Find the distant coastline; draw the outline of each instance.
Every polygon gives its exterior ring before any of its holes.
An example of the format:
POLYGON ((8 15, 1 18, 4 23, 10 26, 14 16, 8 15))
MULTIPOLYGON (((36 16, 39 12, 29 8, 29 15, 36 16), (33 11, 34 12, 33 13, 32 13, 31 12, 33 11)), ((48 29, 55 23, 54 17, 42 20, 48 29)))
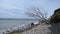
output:
POLYGON ((40 20, 38 19, 28 19, 16 18, 0 18, 0 20, 40 20))

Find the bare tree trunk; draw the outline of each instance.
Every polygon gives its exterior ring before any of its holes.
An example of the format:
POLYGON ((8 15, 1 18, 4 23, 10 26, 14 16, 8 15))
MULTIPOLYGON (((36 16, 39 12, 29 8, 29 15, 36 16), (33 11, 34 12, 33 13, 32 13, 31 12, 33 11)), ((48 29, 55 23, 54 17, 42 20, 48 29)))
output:
POLYGON ((41 11, 39 7, 30 7, 32 8, 28 8, 26 13, 25 14, 30 17, 32 17, 36 19, 39 19, 39 21, 49 21, 47 19, 47 15, 48 15, 46 11, 41 11))

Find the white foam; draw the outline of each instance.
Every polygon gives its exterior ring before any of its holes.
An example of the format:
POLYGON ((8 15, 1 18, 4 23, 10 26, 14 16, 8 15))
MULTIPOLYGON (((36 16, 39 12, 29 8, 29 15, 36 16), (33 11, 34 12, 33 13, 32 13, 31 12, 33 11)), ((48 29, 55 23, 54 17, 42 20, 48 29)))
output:
POLYGON ((34 22, 35 25, 39 24, 39 22, 34 22))
MULTIPOLYGON (((20 25, 10 28, 6 30, 2 30, 0 33, 3 34, 4 32, 4 34, 15 31, 19 30, 23 30, 27 29, 31 27, 31 24, 25 24, 21 25, 20 27, 20 25)), ((38 24, 38 22, 37 22, 33 24, 38 24)))

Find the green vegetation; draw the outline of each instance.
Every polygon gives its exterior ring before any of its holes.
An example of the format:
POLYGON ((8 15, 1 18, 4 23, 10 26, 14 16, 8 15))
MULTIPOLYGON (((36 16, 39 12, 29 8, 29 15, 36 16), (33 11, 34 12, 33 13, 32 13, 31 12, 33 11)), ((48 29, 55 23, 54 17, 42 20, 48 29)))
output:
POLYGON ((16 32, 13 32, 15 33, 11 33, 14 34, 20 34, 16 32))
POLYGON ((11 32, 13 33, 9 33, 12 34, 20 34, 17 32, 11 32))
POLYGON ((59 8, 57 9, 56 9, 54 13, 51 17, 50 19, 50 23, 59 23, 60 21, 60 8, 59 8))

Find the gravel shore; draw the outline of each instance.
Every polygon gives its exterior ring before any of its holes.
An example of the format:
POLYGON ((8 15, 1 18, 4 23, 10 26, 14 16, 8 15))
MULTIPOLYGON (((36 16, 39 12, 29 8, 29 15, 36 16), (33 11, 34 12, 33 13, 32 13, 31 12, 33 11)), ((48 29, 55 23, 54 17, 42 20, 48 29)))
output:
POLYGON ((51 27, 51 25, 47 25, 47 24, 42 23, 37 26, 31 29, 21 33, 19 34, 51 34, 51 31, 47 28, 51 27))
MULTIPOLYGON (((51 25, 48 24, 45 24, 45 23, 39 23, 39 24, 37 23, 36 25, 33 25, 31 24, 33 26, 29 27, 26 29, 24 28, 24 30, 21 29, 22 31, 19 31, 19 29, 18 30, 16 30, 16 27, 15 30, 13 30, 14 31, 8 34, 51 34, 51 32, 50 30, 49 27, 51 27, 51 25), (15 30, 16 30, 16 31, 15 30)), ((30 25, 29 23, 28 25, 30 25)), ((27 26, 26 26, 27 27, 27 26)), ((10 31, 10 30, 9 31, 10 31)))

